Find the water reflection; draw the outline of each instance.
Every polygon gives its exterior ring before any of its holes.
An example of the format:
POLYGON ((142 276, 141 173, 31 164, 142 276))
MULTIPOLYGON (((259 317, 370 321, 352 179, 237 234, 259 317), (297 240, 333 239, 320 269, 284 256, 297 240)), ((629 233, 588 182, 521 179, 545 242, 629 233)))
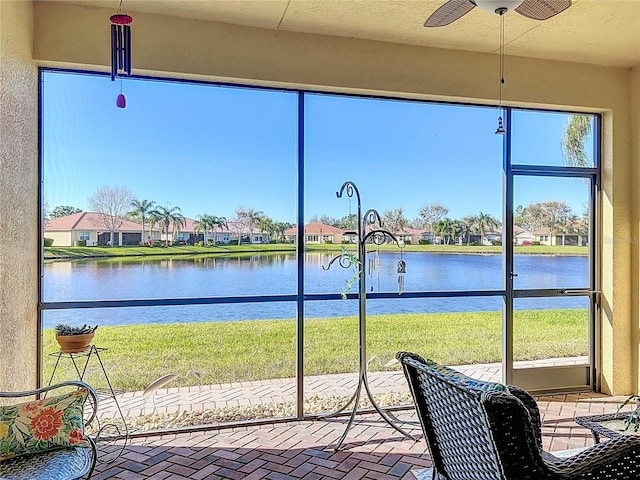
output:
MULTIPOLYGON (((274 253, 225 256, 206 255, 154 258, 94 259, 47 262, 44 271, 44 297, 46 301, 115 300, 166 298, 221 297, 276 295, 296 295, 298 266, 295 253, 274 253)), ((500 255, 448 255, 412 252, 405 252, 402 257, 406 262, 405 291, 439 291, 498 290, 502 288, 502 260, 500 255)), ((516 259, 516 288, 583 288, 588 286, 588 258, 579 256, 518 255, 516 259)), ((185 315, 185 321, 212 321, 260 318, 290 318, 290 309, 285 315, 279 303, 219 306, 215 311, 200 310, 194 318, 193 307, 186 307, 184 313, 171 306, 171 318, 155 314, 142 318, 123 315, 117 322, 132 323, 179 321, 185 315)), ((354 271, 336 266, 324 271, 335 253, 305 253, 304 276, 306 293, 340 293, 354 271)), ((482 308, 501 309, 501 299, 460 298, 451 303, 433 299, 423 304, 407 302, 400 295, 397 300, 386 300, 370 307, 370 313, 441 311, 433 308, 451 309, 453 304, 457 311, 473 311, 482 308)), ((392 252, 380 252, 380 270, 366 271, 367 291, 398 293, 397 270, 399 254, 392 252)), ((304 309, 309 316, 326 317, 344 315, 350 301, 335 301, 320 308, 317 302, 307 302, 304 309)), ((554 308, 555 299, 547 299, 541 308, 554 308)), ((115 315, 115 308, 108 312, 115 315)))

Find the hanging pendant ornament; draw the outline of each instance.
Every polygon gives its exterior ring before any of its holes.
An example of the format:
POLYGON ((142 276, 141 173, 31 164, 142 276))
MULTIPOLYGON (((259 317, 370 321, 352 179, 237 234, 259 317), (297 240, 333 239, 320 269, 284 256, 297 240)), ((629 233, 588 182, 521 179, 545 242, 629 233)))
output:
MULTIPOLYGON (((111 25, 111 80, 114 81, 116 77, 131 76, 131 30, 130 25, 133 20, 127 13, 122 0, 121 0, 117 12, 110 17, 111 25)), ((116 103, 119 108, 126 108, 126 98, 122 92, 122 83, 121 85, 121 93, 118 95, 116 103)))
POLYGON ((506 130, 504 129, 502 116, 499 116, 498 121, 498 127, 496 130, 495 134, 498 135, 504 135, 506 132, 506 130))
POLYGON ((126 98, 124 94, 122 92, 122 79, 120 79, 120 94, 118 95, 116 103, 118 108, 125 108, 126 106, 126 98))

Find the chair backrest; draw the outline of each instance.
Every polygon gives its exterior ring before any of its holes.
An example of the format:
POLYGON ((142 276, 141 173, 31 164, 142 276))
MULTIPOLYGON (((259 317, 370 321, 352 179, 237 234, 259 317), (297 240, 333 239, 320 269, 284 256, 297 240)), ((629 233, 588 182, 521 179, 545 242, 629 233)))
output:
MULTIPOLYGON (((15 400, 42 394, 44 403, 38 402, 25 403, 25 405, 33 405, 35 409, 62 408, 61 417, 66 426, 60 428, 66 432, 59 439, 57 435, 35 442, 25 437, 23 429, 19 429, 20 437, 17 441, 5 436, 8 445, 3 446, 4 454, 8 449, 13 455, 0 462, 0 478, 22 480, 43 479, 66 479, 91 478, 97 459, 97 452, 94 440, 86 435, 77 436, 78 430, 83 422, 77 415, 82 415, 85 427, 95 419, 98 405, 98 398, 95 391, 87 384, 80 381, 67 381, 30 391, 14 392, 0 392, 0 400, 9 399, 15 400), (68 395, 70 389, 84 389, 88 392, 80 412, 76 395, 68 395), (63 394, 56 398, 46 399, 46 394, 61 389, 63 394), (75 443, 68 439, 72 436, 76 439, 75 443)), ((15 421, 19 417, 20 407, 10 406, 5 420, 15 421)), ((13 425, 9 430, 15 431, 13 425)))
POLYGON ((414 400, 416 408, 435 469, 442 478, 453 480, 502 480, 513 477, 513 472, 522 472, 522 468, 538 472, 538 461, 542 461, 536 447, 536 438, 531 426, 531 418, 526 408, 517 398, 506 391, 483 391, 459 378, 433 368, 417 355, 404 352, 397 354, 402 363, 414 400), (504 420, 509 422, 506 429, 502 430, 504 420), (505 458, 509 464, 505 466, 505 458))

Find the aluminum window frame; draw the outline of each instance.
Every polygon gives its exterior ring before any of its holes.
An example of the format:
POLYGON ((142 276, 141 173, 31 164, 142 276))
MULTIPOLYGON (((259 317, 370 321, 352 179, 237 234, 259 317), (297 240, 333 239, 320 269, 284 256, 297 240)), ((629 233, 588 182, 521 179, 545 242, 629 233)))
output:
MULTIPOLYGON (((37 362, 37 381, 40 386, 43 380, 42 342, 43 312, 70 309, 117 308, 129 307, 209 305, 249 303, 295 302, 297 318, 296 347, 296 372, 297 404, 295 420, 317 418, 318 414, 305 414, 303 410, 304 396, 304 308, 306 302, 333 300, 344 301, 341 293, 306 294, 304 287, 304 265, 305 235, 296 235, 297 275, 297 293, 277 295, 233 296, 219 297, 215 296, 180 298, 113 300, 63 301, 46 302, 43 298, 44 269, 43 240, 44 235, 43 122, 43 77, 46 73, 51 72, 98 76, 109 76, 100 72, 60 68, 40 67, 38 74, 38 105, 39 117, 38 140, 39 146, 38 169, 38 232, 38 251, 37 362)), ((298 99, 297 200, 297 232, 304 232, 305 154, 304 130, 305 124, 305 96, 310 95, 329 95, 441 105, 496 108, 496 105, 456 102, 439 102, 381 95, 358 95, 339 92, 316 91, 308 89, 257 86, 253 85, 132 75, 130 79, 202 85, 214 87, 226 87, 295 93, 298 99)), ((503 107, 507 132, 503 149, 504 175, 517 175, 530 174, 566 176, 584 175, 585 171, 569 167, 522 165, 511 165, 510 148, 511 136, 510 132, 512 107, 503 107)), ((506 280, 508 269, 503 258, 503 288, 486 290, 442 291, 412 291, 403 293, 403 298, 410 299, 484 297, 499 297, 513 305, 514 292, 506 280)), ((601 115, 589 113, 595 117, 594 136, 596 140, 594 160, 597 164, 590 170, 599 185, 600 173, 601 115)), ((594 263, 590 266, 592 285, 597 290, 596 256, 599 251, 596 244, 596 213, 594 208, 589 239, 594 263)), ((368 299, 398 299, 397 293, 387 292, 367 293, 368 299)), ((585 112, 528 108, 520 110, 581 114, 585 112)), ((503 226, 512 220, 513 211, 507 212, 503 197, 503 226)), ((357 300, 357 293, 346 294, 348 300, 357 300)), ((503 242, 503 253, 509 250, 510 242, 503 242)), ((503 335, 513 335, 506 326, 503 335)), ((595 352, 598 347, 593 339, 592 348, 595 352)), ((288 421, 293 418, 283 418, 276 421, 288 421)), ((275 419, 267 419, 270 424, 275 419)), ((503 232, 503 238, 513 238, 506 236, 503 232)))

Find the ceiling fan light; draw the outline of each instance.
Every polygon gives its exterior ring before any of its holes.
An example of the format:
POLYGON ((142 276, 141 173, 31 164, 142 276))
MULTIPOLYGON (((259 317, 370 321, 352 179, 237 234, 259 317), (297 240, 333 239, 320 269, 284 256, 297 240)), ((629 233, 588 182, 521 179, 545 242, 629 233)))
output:
POLYGON ((509 11, 513 10, 518 7, 522 4, 524 0, 474 0, 477 7, 484 11, 491 13, 495 13, 501 9, 505 9, 509 11))

